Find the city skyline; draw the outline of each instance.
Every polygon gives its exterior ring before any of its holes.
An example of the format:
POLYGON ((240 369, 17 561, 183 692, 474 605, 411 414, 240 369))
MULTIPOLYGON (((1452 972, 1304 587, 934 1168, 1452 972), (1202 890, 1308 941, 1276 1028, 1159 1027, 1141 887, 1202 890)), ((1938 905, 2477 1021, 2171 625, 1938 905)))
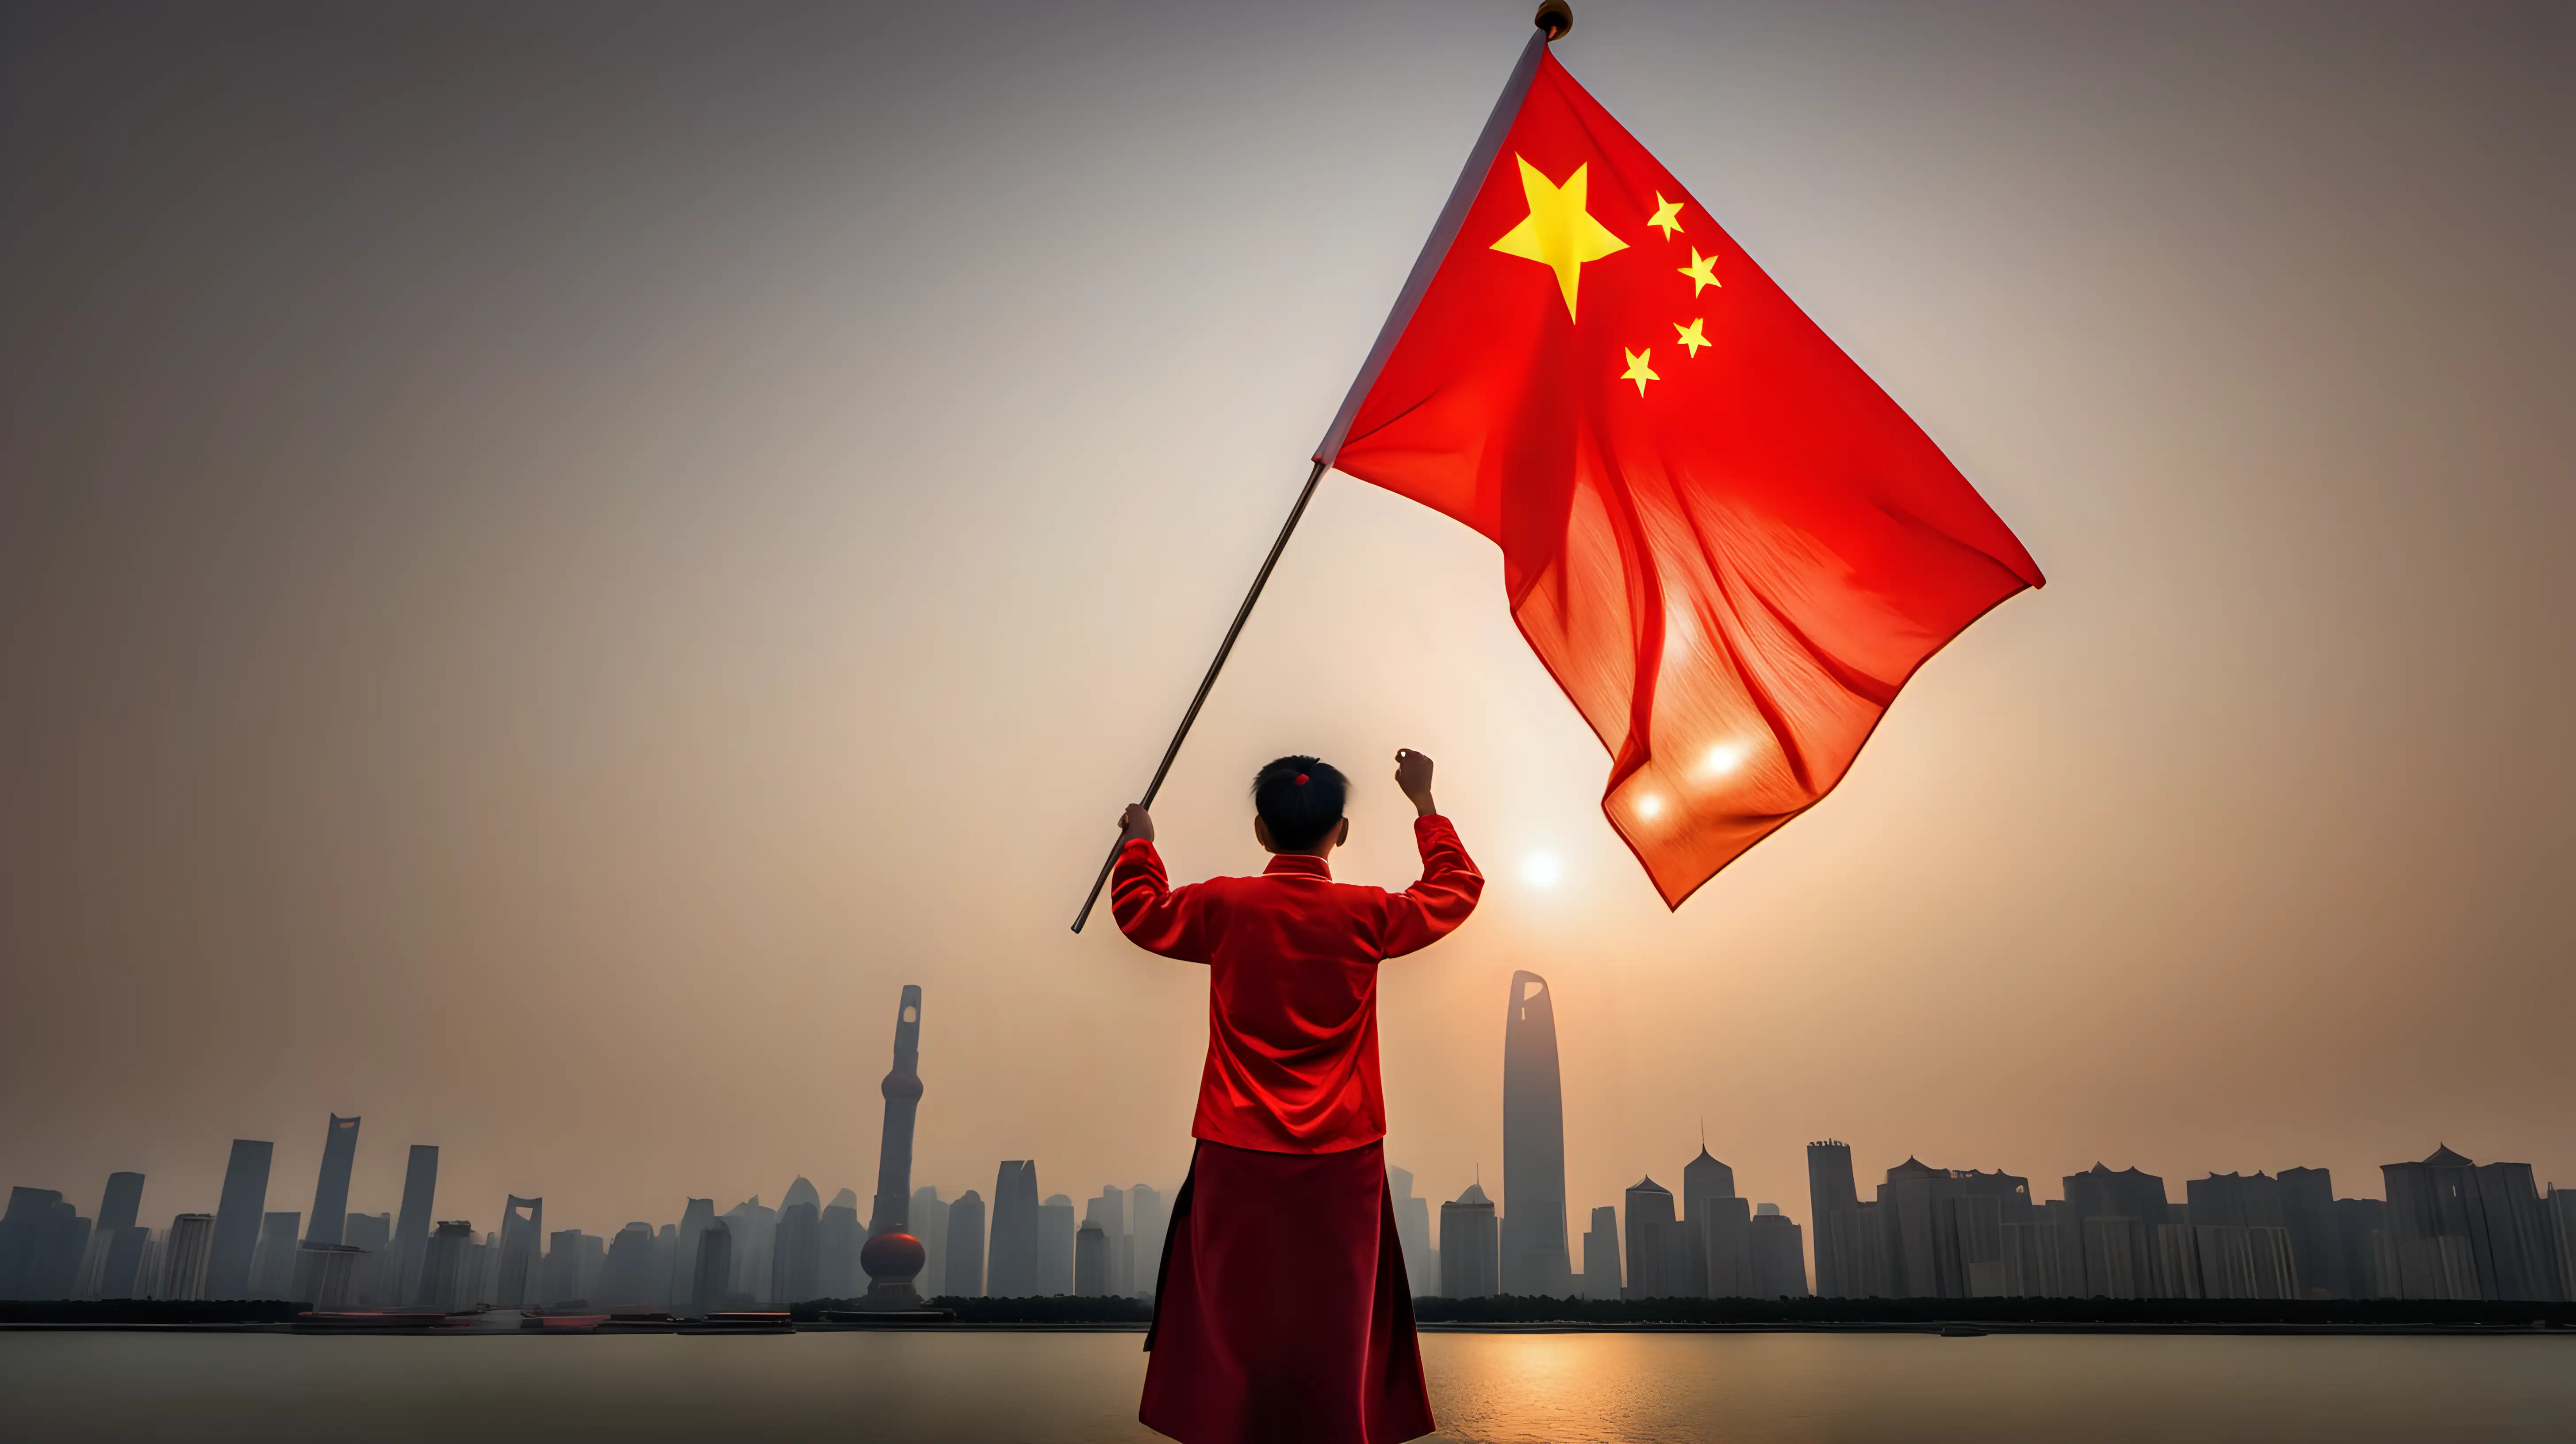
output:
MULTIPOLYGON (((2385 1197, 2338 1196, 2330 1169, 2295 1166, 2192 1178, 2177 1202, 2161 1175, 2099 1163, 2061 1178, 2060 1199, 2039 1199, 2026 1175, 1930 1166, 1909 1155, 1863 1198, 1850 1145, 1834 1138, 1805 1145, 1806 1222, 1776 1201, 1738 1193, 1735 1167, 1701 1145, 1665 1185, 1646 1172, 1611 1205, 1592 1205, 1578 1256, 1571 1248, 1552 990, 1543 976, 1520 970, 1509 979, 1499 1088, 1508 1148, 1500 1199, 1475 1182, 1437 1205, 1437 1233, 1411 1170, 1388 1166, 1390 1204, 1415 1290, 1452 1296, 1970 1298, 1974 1297, 2576 1299, 2576 1189, 2543 1188, 2526 1162, 2475 1163, 2443 1145, 2423 1160, 2381 1165, 2385 1197)), ((906 983, 897 1001, 892 1068, 881 1078, 876 1191, 862 1228, 856 1192, 844 1186, 830 1202, 800 1173, 773 1207, 756 1193, 716 1215, 714 1198, 689 1198, 675 1223, 631 1219, 614 1231, 548 1227, 544 1197, 507 1194, 495 1228, 476 1232, 470 1218, 438 1219, 436 1145, 408 1148, 401 1213, 346 1211, 362 1117, 328 1114, 311 1212, 273 1211, 272 1142, 234 1139, 217 1212, 179 1212, 162 1231, 140 1223, 149 1175, 124 1170, 108 1177, 94 1221, 61 1191, 13 1184, 0 1226, 0 1297, 35 1297, 58 1287, 86 1296, 294 1298, 326 1308, 597 1304, 694 1312, 865 1296, 858 1308, 905 1309, 942 1294, 1150 1296, 1172 1189, 1106 1184, 1085 1203, 1042 1189, 1036 1159, 999 1163, 988 1231, 981 1197, 911 1184, 917 1105, 933 1092, 919 1075, 924 990, 906 983)))

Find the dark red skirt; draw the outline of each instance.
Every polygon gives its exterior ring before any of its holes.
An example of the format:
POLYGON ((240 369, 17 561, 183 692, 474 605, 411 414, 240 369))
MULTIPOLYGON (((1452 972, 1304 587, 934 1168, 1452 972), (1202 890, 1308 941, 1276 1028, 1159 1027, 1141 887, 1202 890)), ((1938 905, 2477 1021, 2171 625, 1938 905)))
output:
POLYGON ((1247 1150, 1201 1140, 1173 1207, 1157 1288, 1155 1319, 1144 1346, 1151 1352, 1139 1417, 1149 1428, 1188 1444, 1395 1444, 1433 1431, 1406 1275, 1379 1144, 1332 1154, 1289 1154, 1247 1150))

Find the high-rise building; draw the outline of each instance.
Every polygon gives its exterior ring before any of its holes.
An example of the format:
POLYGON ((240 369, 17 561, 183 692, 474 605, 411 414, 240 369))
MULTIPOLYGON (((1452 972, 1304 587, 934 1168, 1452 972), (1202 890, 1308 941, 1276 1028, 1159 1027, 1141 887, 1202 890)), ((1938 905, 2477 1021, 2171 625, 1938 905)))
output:
POLYGON ((588 1299, 582 1287, 581 1273, 583 1230, 555 1230, 548 1235, 546 1250, 538 1271, 534 1302, 546 1307, 557 1307, 588 1299))
POLYGON ((432 1225, 439 1152, 437 1146, 413 1145, 409 1149, 404 1186, 393 1238, 392 1280, 388 1292, 394 1303, 406 1305, 420 1302, 420 1275, 432 1225))
POLYGON ((1757 1298, 1805 1297, 1809 1294, 1805 1254, 1800 1227, 1781 1212, 1776 1204, 1761 1203, 1751 1218, 1748 1225, 1750 1286, 1746 1296, 1757 1298))
POLYGON ((2399 1297, 2394 1250, 2388 1238, 2387 1203, 2377 1199, 2337 1199, 2334 1203, 2335 1226, 2341 1246, 2344 1275, 2351 1297, 2363 1299, 2394 1298, 2399 1297))
POLYGON ((690 1198, 685 1201, 683 1216, 674 1237, 669 1309, 678 1314, 704 1313, 696 1287, 700 1238, 715 1218, 712 1198, 690 1198))
POLYGON ((533 1296, 537 1282, 536 1273, 543 1236, 543 1199, 509 1195, 500 1231, 498 1269, 492 1301, 502 1308, 522 1308, 538 1302, 533 1296))
POLYGON ((459 1311, 476 1301, 477 1283, 473 1254, 476 1242, 470 1220, 437 1221, 423 1252, 422 1273, 417 1292, 417 1306, 451 1312, 459 1311))
POLYGON ((768 1298, 772 1282, 771 1270, 777 1232, 778 1210, 762 1204, 756 1195, 726 1211, 721 1217, 728 1229, 728 1259, 731 1272, 728 1295, 737 1301, 727 1307, 747 1307, 754 1304, 777 1302, 768 1298))
POLYGON ((1687 1296, 1689 1253, 1671 1192, 1647 1176, 1625 1190, 1624 1225, 1626 1249, 1627 1298, 1638 1299, 1687 1296))
POLYGON ((818 1251, 822 1296, 838 1299, 850 1299, 859 1296, 866 1285, 858 1262, 864 1236, 854 1191, 844 1187, 822 1211, 818 1223, 818 1251))
POLYGON ((1005 1160, 999 1166, 991 1214, 991 1233, 986 1293, 997 1298, 1028 1297, 1042 1293, 1036 1166, 1034 1160, 1005 1160))
POLYGON ((711 1219, 699 1234, 692 1292, 698 1314, 734 1309, 732 1243, 730 1226, 725 1219, 711 1219))
POLYGON ((597 1306, 612 1310, 642 1310, 662 1307, 667 1287, 656 1271, 656 1232, 648 1222, 636 1221, 627 1223, 608 1245, 597 1296, 592 1300, 597 1306))
POLYGON ((162 1258, 163 1273, 157 1296, 164 1299, 195 1300, 208 1298, 208 1281, 213 1241, 218 1225, 217 1216, 191 1212, 174 1217, 164 1244, 162 1258))
POLYGON ((1039 1292, 1048 1296, 1070 1294, 1073 1289, 1073 1245, 1078 1223, 1075 1205, 1067 1194, 1049 1195, 1039 1207, 1039 1292))
POLYGON ((351 1177, 361 1118, 330 1115, 312 1212, 303 1241, 310 1244, 343 1244, 343 1232, 351 1177))
POLYGON ((253 1262, 261 1229, 273 1148, 273 1142, 235 1139, 232 1144, 215 1220, 215 1228, 205 1273, 204 1298, 239 1299, 248 1296, 253 1262))
POLYGON ((254 1250, 249 1296, 257 1299, 310 1301, 309 1296, 297 1293, 297 1229, 302 1218, 299 1213, 288 1211, 271 1211, 263 1214, 263 1225, 254 1250))
POLYGON ((1584 1235, 1582 1296, 1589 1299, 1617 1299, 1622 1297, 1624 1284, 1619 1243, 1618 1210, 1612 1206, 1600 1206, 1590 1210, 1591 1226, 1584 1235))
POLYGON ((1519 970, 1511 978, 1504 1055, 1503 1196, 1500 1212, 1500 1292, 1513 1295, 1561 1297, 1571 1293, 1571 1269, 1567 1238, 1563 1108, 1552 994, 1543 977, 1519 970))
POLYGON ((2115 1172, 2099 1161, 2092 1169, 2061 1179, 2069 1232, 2078 1245, 2070 1250, 2070 1261, 2081 1258, 2081 1280, 2071 1276, 2065 1281, 2075 1296, 2123 1299, 2154 1297, 2157 1285, 2155 1228, 2173 1221, 2163 1180, 2133 1167, 2115 1172))
POLYGON ((2559 1296, 2559 1270, 2553 1224, 2538 1192, 2528 1163, 2476 1164, 2443 1146, 2422 1162, 2383 1165, 2388 1207, 2387 1235, 2395 1260, 2399 1296, 2420 1299, 2552 1300, 2559 1296))
POLYGON ((1414 1296, 1438 1296, 1442 1290, 1437 1251, 1432 1242, 1429 1201, 1414 1194, 1414 1175, 1408 1170, 1390 1166, 1386 1170, 1399 1241, 1405 1261, 1408 1290, 1414 1296))
POLYGON ((1439 1249, 1443 1296, 1451 1298, 1489 1297, 1500 1292, 1499 1259, 1499 1230, 1495 1207, 1478 1184, 1471 1184, 1458 1199, 1441 1204, 1439 1249))
POLYGON ((2282 1223, 2289 1231, 2302 1296, 2310 1298, 2348 1298, 2356 1296, 2346 1272, 2344 1250, 2337 1225, 2331 1177, 2328 1169, 2296 1167, 2282 1170, 2277 1179, 2282 1223))
POLYGON ((980 1195, 970 1188, 949 1206, 947 1256, 943 1277, 947 1294, 959 1297, 981 1297, 984 1292, 985 1230, 985 1205, 980 1195))
MULTIPOLYGON (((1160 1287, 1160 1269, 1168 1223, 1168 1211, 1161 1193, 1148 1185, 1136 1184, 1128 1190, 1131 1230, 1135 1259, 1132 1293, 1139 1297, 1151 1297, 1160 1287)), ((1399 1240, 1403 1238, 1403 1210, 1399 1208, 1399 1240)), ((1426 1217, 1420 1207, 1420 1200, 1413 1200, 1416 1213, 1426 1217)))
POLYGON ((821 1282, 820 1233, 820 1211, 810 1184, 805 1187, 807 1197, 787 1203, 781 1208, 773 1243, 771 1274, 767 1298, 781 1305, 813 1301, 826 1295, 821 1282))
POLYGON ((925 1261, 925 1250, 909 1226, 910 1177, 916 1114, 924 1086, 917 1072, 922 993, 918 985, 905 985, 900 993, 891 1067, 879 1087, 884 1101, 878 1178, 866 1243, 862 1245, 861 1263, 871 1282, 860 1306, 885 1310, 917 1307, 921 1299, 916 1285, 925 1261))
MULTIPOLYGON (((1127 1230, 1124 1192, 1114 1186, 1105 1186, 1101 1194, 1087 1201, 1084 1208, 1083 1225, 1101 1230, 1105 1252, 1101 1275, 1097 1280, 1100 1296, 1128 1294, 1132 1291, 1133 1262, 1132 1243, 1127 1230)), ((1081 1272, 1079 1228, 1076 1246, 1077 1294, 1081 1272)))
POLYGON ((109 1176, 96 1218, 96 1226, 101 1232, 137 1226, 145 1175, 138 1172, 115 1172, 109 1176))
POLYGON ((67 1299, 75 1292, 93 1221, 82 1216, 57 1190, 13 1187, 5 1214, 0 1214, 0 1298, 67 1299))
POLYGON ((949 1203, 941 1200, 936 1186, 924 1185, 914 1189, 909 1207, 910 1232, 922 1243, 925 1265, 915 1285, 923 1298, 935 1297, 945 1293, 946 1231, 949 1203))
MULTIPOLYGON (((1847 1265, 1833 1242, 1833 1220, 1839 1215, 1858 1212, 1859 1203, 1849 1145, 1828 1139, 1806 1145, 1811 1214, 1817 1234, 1814 1241, 1816 1294, 1827 1297, 1860 1296, 1846 1276, 1857 1264, 1847 1265)), ((1846 1236, 1856 1232, 1845 1225, 1846 1236)))
POLYGON ((1704 1146, 1683 1169, 1683 1191, 1676 1201, 1680 1213, 1687 1261, 1680 1285, 1694 1295, 1710 1297, 1752 1297, 1749 1204, 1736 1194, 1732 1168, 1712 1156, 1704 1146))
POLYGON ((2562 1189, 2553 1184, 2543 1201, 2558 1272, 2558 1298, 2563 1301, 2576 1301, 2576 1189, 2562 1189))
POLYGON ((1085 1297, 1102 1297, 1111 1294, 1111 1248, 1109 1238, 1097 1223, 1085 1222, 1077 1228, 1074 1237, 1074 1294, 1085 1297))

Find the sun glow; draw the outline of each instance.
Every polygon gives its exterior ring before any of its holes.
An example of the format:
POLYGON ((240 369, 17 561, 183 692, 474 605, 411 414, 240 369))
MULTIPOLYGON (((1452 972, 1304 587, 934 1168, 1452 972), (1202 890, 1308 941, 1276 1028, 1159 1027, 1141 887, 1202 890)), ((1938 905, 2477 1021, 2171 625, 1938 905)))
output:
POLYGON ((1537 888, 1552 888, 1563 879, 1563 867, 1559 858, 1553 853, 1543 851, 1530 854, 1523 861, 1521 870, 1524 880, 1537 888))
POLYGON ((1659 794, 1648 793, 1642 796, 1636 804, 1636 811, 1640 817, 1650 820, 1659 816, 1664 806, 1664 801, 1659 794))

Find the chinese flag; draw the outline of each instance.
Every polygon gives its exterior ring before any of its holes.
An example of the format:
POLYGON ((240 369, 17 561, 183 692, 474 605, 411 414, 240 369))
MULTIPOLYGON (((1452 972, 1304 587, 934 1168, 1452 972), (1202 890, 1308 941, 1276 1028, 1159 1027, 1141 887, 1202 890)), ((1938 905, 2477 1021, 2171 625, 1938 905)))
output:
POLYGON ((1522 634, 1614 757, 1603 809, 1672 907, 1748 848, 1832 790, 1914 669, 1988 609, 2044 577, 2026 550, 1923 431, 1788 298, 1677 181, 1532 39, 1373 351, 1315 459, 1455 517, 1501 546, 1508 603, 1522 634))

